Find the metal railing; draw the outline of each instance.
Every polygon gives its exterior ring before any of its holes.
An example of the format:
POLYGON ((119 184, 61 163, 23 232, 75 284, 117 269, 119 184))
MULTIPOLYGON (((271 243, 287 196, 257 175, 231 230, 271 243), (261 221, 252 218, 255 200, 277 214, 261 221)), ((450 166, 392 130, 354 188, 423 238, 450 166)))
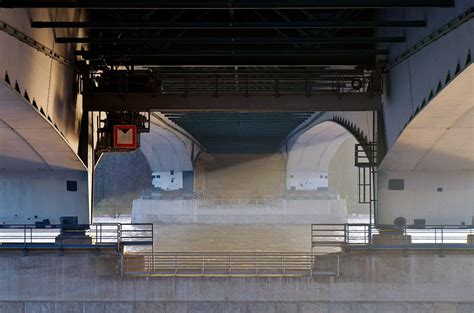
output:
POLYGON ((309 253, 287 252, 207 252, 200 253, 183 252, 161 252, 145 254, 127 254, 122 256, 121 275, 172 276, 190 276, 258 277, 287 277, 310 276, 339 276, 340 255, 328 255, 320 256, 309 253))
POLYGON ((417 227, 410 225, 399 227, 392 226, 379 228, 369 224, 311 224, 311 243, 312 249, 319 247, 342 247, 357 248, 382 249, 474 249, 474 226, 470 225, 427 225, 424 227, 417 227), (375 241, 373 236, 384 232, 387 235, 386 240, 375 241))
POLYGON ((0 248, 6 248, 23 247, 25 248, 53 246, 63 247, 108 246, 116 246, 118 247, 128 245, 153 245, 153 224, 149 223, 135 224, 137 223, 96 223, 98 224, 80 225, 85 227, 75 229, 67 228, 68 237, 60 236, 62 225, 55 224, 42 227, 37 227, 33 224, 6 224, 0 225, 0 248), (82 238, 91 238, 88 240, 71 242, 75 234, 82 235, 82 238))
POLYGON ((354 161, 355 159, 355 166, 358 167, 371 167, 376 166, 377 154, 377 143, 375 142, 371 142, 367 144, 355 144, 355 148, 354 150, 355 156, 354 161))
POLYGON ((255 207, 283 207, 283 199, 265 198, 258 199, 203 199, 197 200, 196 205, 197 203, 197 208, 213 208, 217 209, 224 208, 222 209, 229 208, 234 208, 238 207, 241 208, 250 207, 248 208, 255 207))
POLYGON ((381 78, 376 78, 373 72, 354 70, 338 71, 294 72, 275 73, 253 72, 163 72, 141 71, 127 72, 121 71, 102 73, 91 73, 88 77, 84 77, 81 89, 82 94, 103 93, 147 93, 154 96, 162 94, 177 95, 194 95, 211 94, 215 95, 232 94, 253 95, 251 94, 270 95, 299 94, 309 96, 313 94, 369 93, 381 93, 381 78))

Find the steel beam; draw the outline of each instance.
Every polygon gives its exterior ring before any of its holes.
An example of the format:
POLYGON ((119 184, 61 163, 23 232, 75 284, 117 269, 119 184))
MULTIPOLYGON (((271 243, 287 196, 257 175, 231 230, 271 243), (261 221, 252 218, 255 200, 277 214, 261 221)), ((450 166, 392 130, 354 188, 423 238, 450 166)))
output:
MULTIPOLYGON (((301 55, 297 57, 289 57, 284 55, 274 56, 269 56, 257 55, 252 57, 242 56, 238 56, 230 54, 226 56, 192 57, 171 56, 151 57, 142 57, 126 55, 122 55, 118 57, 108 57, 106 61, 108 65, 124 65, 163 66, 192 66, 196 67, 215 66, 309 66, 344 65, 350 65, 373 64, 375 61, 373 55, 354 55, 350 56, 322 55, 317 56, 311 55, 307 56, 301 55)), ((103 57, 90 60, 91 64, 104 65, 103 57)))
POLYGON ((155 96, 139 93, 131 93, 124 95, 108 93, 83 94, 83 108, 87 111, 106 111, 129 110, 145 111, 150 110, 166 112, 186 111, 209 112, 299 112, 334 111, 366 111, 379 110, 381 106, 381 98, 380 94, 357 93, 336 95, 330 94, 313 95, 309 97, 302 95, 284 95, 277 97, 270 95, 222 95, 218 96, 206 95, 192 95, 185 97, 181 95, 159 95, 155 96))
POLYGON ((173 1, 159 0, 137 0, 133 1, 119 0, 70 0, 66 1, 62 0, 0 0, 0 7, 9 8, 76 8, 99 9, 161 9, 214 10, 218 9, 222 10, 237 9, 296 9, 300 10, 315 9, 339 9, 355 8, 359 9, 368 8, 389 8, 412 7, 450 7, 454 6, 454 0, 320 0, 316 1, 312 0, 288 0, 272 1, 268 0, 244 1, 235 0, 215 1, 182 1, 177 0, 173 1))
POLYGON ((215 29, 297 29, 346 28, 367 28, 390 27, 426 27, 426 21, 422 20, 402 20, 380 21, 346 21, 330 20, 328 21, 314 21, 292 22, 171 22, 163 22, 123 21, 112 22, 108 21, 69 22, 67 21, 33 21, 31 24, 32 28, 78 28, 110 30, 131 30, 135 31, 144 30, 171 29, 177 30, 181 29, 185 30, 194 29, 192 30, 215 29))
POLYGON ((73 52, 77 56, 81 56, 86 59, 95 59, 102 56, 111 57, 194 57, 203 57, 226 56, 242 56, 246 57, 259 56, 326 56, 343 56, 366 55, 384 55, 388 54, 388 49, 367 49, 363 50, 359 49, 335 50, 275 50, 274 51, 268 50, 205 50, 188 51, 182 50, 162 50, 131 52, 116 50, 109 51, 100 50, 96 51, 91 51, 77 50, 73 52))
POLYGON ((317 43, 371 43, 394 42, 404 42, 405 38, 401 36, 391 37, 310 37, 268 38, 270 37, 251 37, 245 38, 239 37, 233 38, 199 37, 195 38, 165 37, 160 37, 146 37, 118 38, 108 37, 104 38, 98 37, 56 37, 56 43, 84 43, 117 44, 130 44, 153 43, 167 43, 190 44, 274 44, 317 43))

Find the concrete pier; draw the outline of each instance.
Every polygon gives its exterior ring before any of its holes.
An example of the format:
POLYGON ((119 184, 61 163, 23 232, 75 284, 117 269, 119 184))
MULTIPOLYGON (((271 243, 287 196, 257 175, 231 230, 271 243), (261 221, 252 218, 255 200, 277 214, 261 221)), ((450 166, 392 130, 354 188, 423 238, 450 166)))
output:
POLYGON ((342 258, 340 277, 314 278, 307 277, 293 278, 208 278, 204 277, 184 278, 120 277, 120 258, 115 255, 53 254, 29 256, 5 255, 0 256, 0 312, 17 313, 49 312, 92 313, 112 312, 117 313, 162 312, 168 313, 227 312, 257 313, 266 312, 305 313, 366 312, 416 313, 423 312, 450 313, 472 313, 474 309, 474 258, 472 253, 457 253, 440 257, 435 254, 414 254, 404 257, 398 254, 353 255, 342 258))
POLYGON ((191 223, 210 224, 297 224, 324 223, 347 223, 347 214, 346 201, 342 199, 296 200, 282 200, 278 206, 265 205, 259 206, 242 205, 238 206, 206 206, 202 205, 201 200, 169 200, 145 199, 138 199, 133 201, 132 216, 132 222, 138 223, 151 222, 185 224, 191 223))

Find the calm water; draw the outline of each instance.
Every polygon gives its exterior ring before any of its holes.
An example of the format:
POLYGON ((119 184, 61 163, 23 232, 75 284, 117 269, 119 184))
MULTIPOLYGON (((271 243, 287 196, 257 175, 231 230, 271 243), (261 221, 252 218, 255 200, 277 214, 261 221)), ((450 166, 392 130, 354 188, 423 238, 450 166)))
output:
MULTIPOLYGON (((311 251, 311 225, 290 225, 258 224, 252 225, 238 224, 222 224, 218 225, 206 224, 154 224, 154 231, 155 251, 172 252, 226 252, 230 251, 237 252, 249 251, 254 252, 307 252, 311 251)), ((130 218, 124 217, 119 219, 105 218, 95 218, 93 222, 129 222, 130 218)), ((350 223, 360 223, 367 222, 366 218, 362 217, 354 217, 349 220, 350 223)))

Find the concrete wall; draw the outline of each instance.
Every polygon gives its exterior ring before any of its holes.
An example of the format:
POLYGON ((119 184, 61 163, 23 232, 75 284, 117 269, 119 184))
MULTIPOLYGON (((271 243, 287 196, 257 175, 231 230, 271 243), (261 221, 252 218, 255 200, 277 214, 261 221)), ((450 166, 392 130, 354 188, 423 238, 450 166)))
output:
POLYGON ((413 224, 413 219, 426 219, 426 224, 448 224, 459 225, 463 222, 467 225, 471 225, 474 221, 474 171, 382 171, 379 175, 379 197, 383 206, 379 210, 380 215, 378 219, 384 223, 393 223, 394 219, 400 216, 406 218, 408 224, 413 224), (404 179, 404 190, 388 190, 388 184, 389 179, 404 179))
POLYGON ((328 189, 328 171, 289 171, 286 175, 286 180, 287 190, 306 191, 318 191, 316 190, 327 191, 328 189))
POLYGON ((87 173, 84 171, 65 171, 57 172, 41 171, 39 172, 3 172, 0 176, 0 223, 24 223, 29 224, 46 219, 50 219, 51 223, 58 224, 60 216, 78 216, 80 223, 88 223, 87 173), (77 184, 77 191, 67 191, 66 185, 66 181, 75 181, 77 184))
POLYGON ((189 301, 185 302, 173 301, 143 301, 137 302, 127 301, 22 301, 1 301, 0 306, 0 313, 61 313, 65 312, 72 313, 166 313, 293 313, 376 313, 380 312, 403 313, 471 313, 473 304, 469 302, 463 303, 441 302, 388 302, 381 303, 371 302, 322 302, 306 301, 292 302, 276 301, 272 302, 264 301, 255 302, 233 301, 220 302, 212 301, 189 301))
POLYGON ((178 313, 228 313, 232 312, 253 313, 271 312, 300 313, 376 313, 470 313, 474 311, 474 259, 471 254, 448 254, 441 258, 436 255, 412 255, 405 257, 398 255, 366 255, 344 258, 341 264, 341 276, 333 278, 192 278, 128 278, 119 276, 119 257, 112 255, 54 255, 26 256, 0 255, 0 312, 17 313, 36 313, 40 312, 57 313, 122 313, 155 312, 178 313))
POLYGON ((137 199, 133 201, 132 216, 132 222, 141 223, 147 223, 151 222, 160 223, 179 223, 224 224, 303 224, 307 225, 313 223, 345 223, 347 219, 346 203, 343 199, 325 200, 281 200, 278 205, 256 206, 234 205, 230 206, 208 205, 204 205, 201 200, 167 200, 137 199))

